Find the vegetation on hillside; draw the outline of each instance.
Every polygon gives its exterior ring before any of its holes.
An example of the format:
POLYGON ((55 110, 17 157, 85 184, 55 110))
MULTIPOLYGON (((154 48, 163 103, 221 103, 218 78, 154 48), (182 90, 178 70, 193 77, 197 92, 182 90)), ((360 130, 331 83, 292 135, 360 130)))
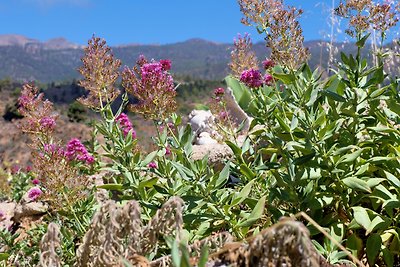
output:
MULTIPOLYGON (((58 116, 52 105, 33 83, 24 84, 18 101, 19 111, 23 118, 19 127, 29 138, 33 164, 29 170, 17 169, 0 177, 10 179, 9 183, 0 183, 3 197, 18 203, 16 211, 33 205, 45 210, 33 224, 26 223, 38 218, 19 214, 11 227, 0 232, 0 265, 28 266, 277 266, 400 266, 400 79, 397 72, 387 72, 386 66, 399 56, 396 51, 385 51, 383 46, 387 31, 397 25, 400 8, 400 3, 374 3, 369 0, 344 0, 334 12, 349 22, 347 32, 354 40, 355 54, 340 53, 340 59, 329 72, 311 68, 307 62, 310 53, 304 45, 302 32, 298 19, 302 11, 286 5, 281 0, 238 0, 245 24, 255 26, 265 37, 271 54, 259 61, 251 50, 252 46, 249 36, 238 36, 231 54, 231 74, 224 79, 239 106, 252 120, 241 143, 235 135, 224 135, 224 143, 233 151, 233 156, 223 161, 222 168, 210 166, 207 154, 201 159, 192 159, 195 134, 177 113, 177 89, 170 71, 172 62, 166 59, 152 60, 142 56, 135 59, 136 64, 119 72, 120 62, 105 41, 97 37, 90 38, 79 71, 84 78, 78 82, 86 91, 77 101, 98 115, 90 139, 85 142, 75 138, 65 142, 56 135, 58 116), (137 130, 125 111, 130 110, 153 124, 153 152, 144 152, 140 147, 137 130), (382 40, 371 40, 376 43, 372 61, 364 57, 367 41, 372 39, 370 31, 376 31, 382 40), (122 88, 116 83, 120 77, 122 88)), ((227 89, 216 88, 212 97, 214 103, 224 108, 227 89)), ((231 133, 240 132, 230 123, 231 133)), ((6 219, 6 214, 0 214, 0 219, 6 219)))

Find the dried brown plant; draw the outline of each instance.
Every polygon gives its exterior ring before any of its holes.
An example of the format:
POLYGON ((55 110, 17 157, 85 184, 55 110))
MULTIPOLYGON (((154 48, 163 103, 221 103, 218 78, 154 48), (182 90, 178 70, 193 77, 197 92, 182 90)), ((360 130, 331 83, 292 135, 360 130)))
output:
POLYGON ((258 69, 259 63, 254 51, 252 49, 252 42, 250 37, 247 33, 243 36, 239 35, 234 40, 234 46, 231 52, 231 62, 229 63, 229 67, 233 76, 239 78, 243 71, 250 69, 258 69))
POLYGON ((58 115, 54 112, 53 105, 50 101, 44 99, 43 93, 39 93, 39 88, 32 83, 23 84, 21 95, 18 100, 19 104, 19 112, 25 117, 20 121, 19 126, 22 131, 30 136, 32 142, 29 147, 35 148, 43 146, 43 144, 51 142, 53 135, 58 115))
POLYGON ((309 231, 302 223, 291 219, 285 219, 266 229, 257 235, 249 238, 243 243, 231 243, 227 244, 216 253, 210 255, 209 260, 209 266, 220 266, 223 264, 234 267, 239 266, 253 267, 260 266, 284 266, 291 267, 306 266, 310 267, 331 266, 352 266, 347 264, 337 265, 329 264, 315 249, 309 237, 309 231))
POLYGON ((56 267, 61 266, 61 262, 59 257, 57 254, 57 249, 59 249, 61 245, 60 242, 60 230, 58 225, 54 223, 49 223, 46 234, 42 238, 40 244, 40 259, 39 266, 48 267, 56 267))
POLYGON ((115 59, 111 51, 110 47, 108 47, 105 40, 93 36, 88 42, 88 46, 84 49, 85 55, 82 59, 83 66, 78 69, 84 78, 78 84, 88 90, 88 95, 77 100, 84 105, 95 110, 101 109, 104 103, 111 103, 120 93, 120 92, 115 85, 115 83, 119 76, 119 68, 121 65, 121 60, 115 59))
POLYGON ((238 0, 239 5, 244 17, 241 22, 247 25, 255 25, 259 32, 264 32, 266 35, 266 46, 271 49, 271 59, 275 62, 290 69, 293 69, 303 63, 308 59, 309 55, 308 49, 303 46, 304 39, 301 27, 298 21, 298 17, 303 13, 303 11, 290 6, 285 7, 282 0, 238 0))
POLYGON ((140 215, 140 208, 137 202, 133 201, 122 207, 118 206, 115 202, 111 201, 106 202, 95 215, 88 231, 85 235, 82 243, 78 249, 76 266, 122 266, 121 260, 125 259, 135 266, 148 266, 148 262, 143 256, 152 252, 157 247, 160 235, 166 236, 175 234, 178 240, 183 223, 182 217, 183 201, 177 197, 173 197, 162 206, 156 213, 146 226, 142 226, 140 215))
POLYGON ((84 174, 66 158, 62 148, 55 144, 45 145, 45 149, 40 152, 34 150, 32 153, 33 168, 41 183, 41 187, 45 189, 40 198, 50 203, 50 207, 54 210, 67 210, 76 203, 84 199, 88 196, 93 180, 88 175, 84 174))
POLYGON ((371 0, 346 0, 341 2, 334 12, 339 16, 348 19, 349 19, 349 27, 346 31, 346 33, 355 38, 356 34, 361 34, 372 29, 381 33, 382 40, 387 32, 396 25, 399 19, 398 17, 400 5, 400 3, 395 4, 374 2, 371 0))

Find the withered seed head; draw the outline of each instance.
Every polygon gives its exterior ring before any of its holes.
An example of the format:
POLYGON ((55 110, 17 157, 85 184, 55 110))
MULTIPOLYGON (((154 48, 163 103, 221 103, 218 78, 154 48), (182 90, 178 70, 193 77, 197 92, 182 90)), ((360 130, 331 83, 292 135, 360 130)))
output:
POLYGON ((78 69, 84 78, 78 84, 90 92, 86 97, 78 99, 81 103, 90 108, 97 110, 101 109, 103 103, 110 103, 118 96, 120 92, 114 85, 119 76, 119 68, 121 65, 121 61, 114 58, 110 48, 106 45, 106 41, 94 36, 88 42, 88 46, 84 49, 85 55, 82 59, 83 66, 78 69))

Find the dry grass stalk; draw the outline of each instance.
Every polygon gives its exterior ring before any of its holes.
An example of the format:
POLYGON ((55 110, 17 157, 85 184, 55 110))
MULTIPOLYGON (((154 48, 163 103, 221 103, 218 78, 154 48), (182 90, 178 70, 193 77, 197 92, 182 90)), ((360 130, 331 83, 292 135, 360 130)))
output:
POLYGON ((60 232, 59 227, 58 225, 54 223, 50 223, 48 226, 47 232, 42 238, 40 245, 40 252, 41 250, 40 258, 40 262, 39 266, 48 267, 56 267, 61 266, 60 258, 58 256, 56 250, 61 247, 60 246, 60 232))
POLYGON ((84 237, 83 242, 77 252, 77 262, 75 266, 123 266, 121 260, 124 258, 130 262, 133 266, 149 266, 147 259, 142 256, 153 252, 158 244, 158 239, 160 235, 171 235, 174 233, 178 234, 182 228, 183 222, 182 216, 183 202, 179 197, 173 197, 161 207, 147 225, 143 227, 140 216, 140 209, 139 205, 135 200, 122 207, 118 206, 115 202, 110 200, 104 204, 94 217, 89 230, 84 237))

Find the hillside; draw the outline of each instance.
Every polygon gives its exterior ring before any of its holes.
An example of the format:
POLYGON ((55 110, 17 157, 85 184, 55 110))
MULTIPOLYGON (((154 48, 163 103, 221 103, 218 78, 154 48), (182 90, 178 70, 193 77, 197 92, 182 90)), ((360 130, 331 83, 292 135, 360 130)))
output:
MULTIPOLYGON (((53 39, 46 42, 42 42, 17 35, 0 35, 0 79, 7 77, 17 80, 36 80, 41 82, 62 81, 80 78, 76 70, 80 65, 80 59, 83 54, 82 47, 71 43, 62 38, 53 39)), ((161 59, 166 58, 172 59, 173 64, 172 71, 181 76, 188 75, 196 79, 219 80, 224 78, 228 72, 227 65, 230 59, 231 44, 216 43, 200 39, 191 39, 183 42, 161 45, 129 45, 112 47, 115 55, 122 60, 123 64, 132 66, 141 53, 149 58, 161 59)), ((322 64, 326 68, 327 54, 325 44, 318 41, 310 41, 305 43, 312 55, 310 61, 312 67, 322 64)), ((263 43, 258 43, 253 46, 259 59, 264 59, 268 52, 263 43)), ((352 44, 340 44, 348 51, 354 49, 352 44)))

